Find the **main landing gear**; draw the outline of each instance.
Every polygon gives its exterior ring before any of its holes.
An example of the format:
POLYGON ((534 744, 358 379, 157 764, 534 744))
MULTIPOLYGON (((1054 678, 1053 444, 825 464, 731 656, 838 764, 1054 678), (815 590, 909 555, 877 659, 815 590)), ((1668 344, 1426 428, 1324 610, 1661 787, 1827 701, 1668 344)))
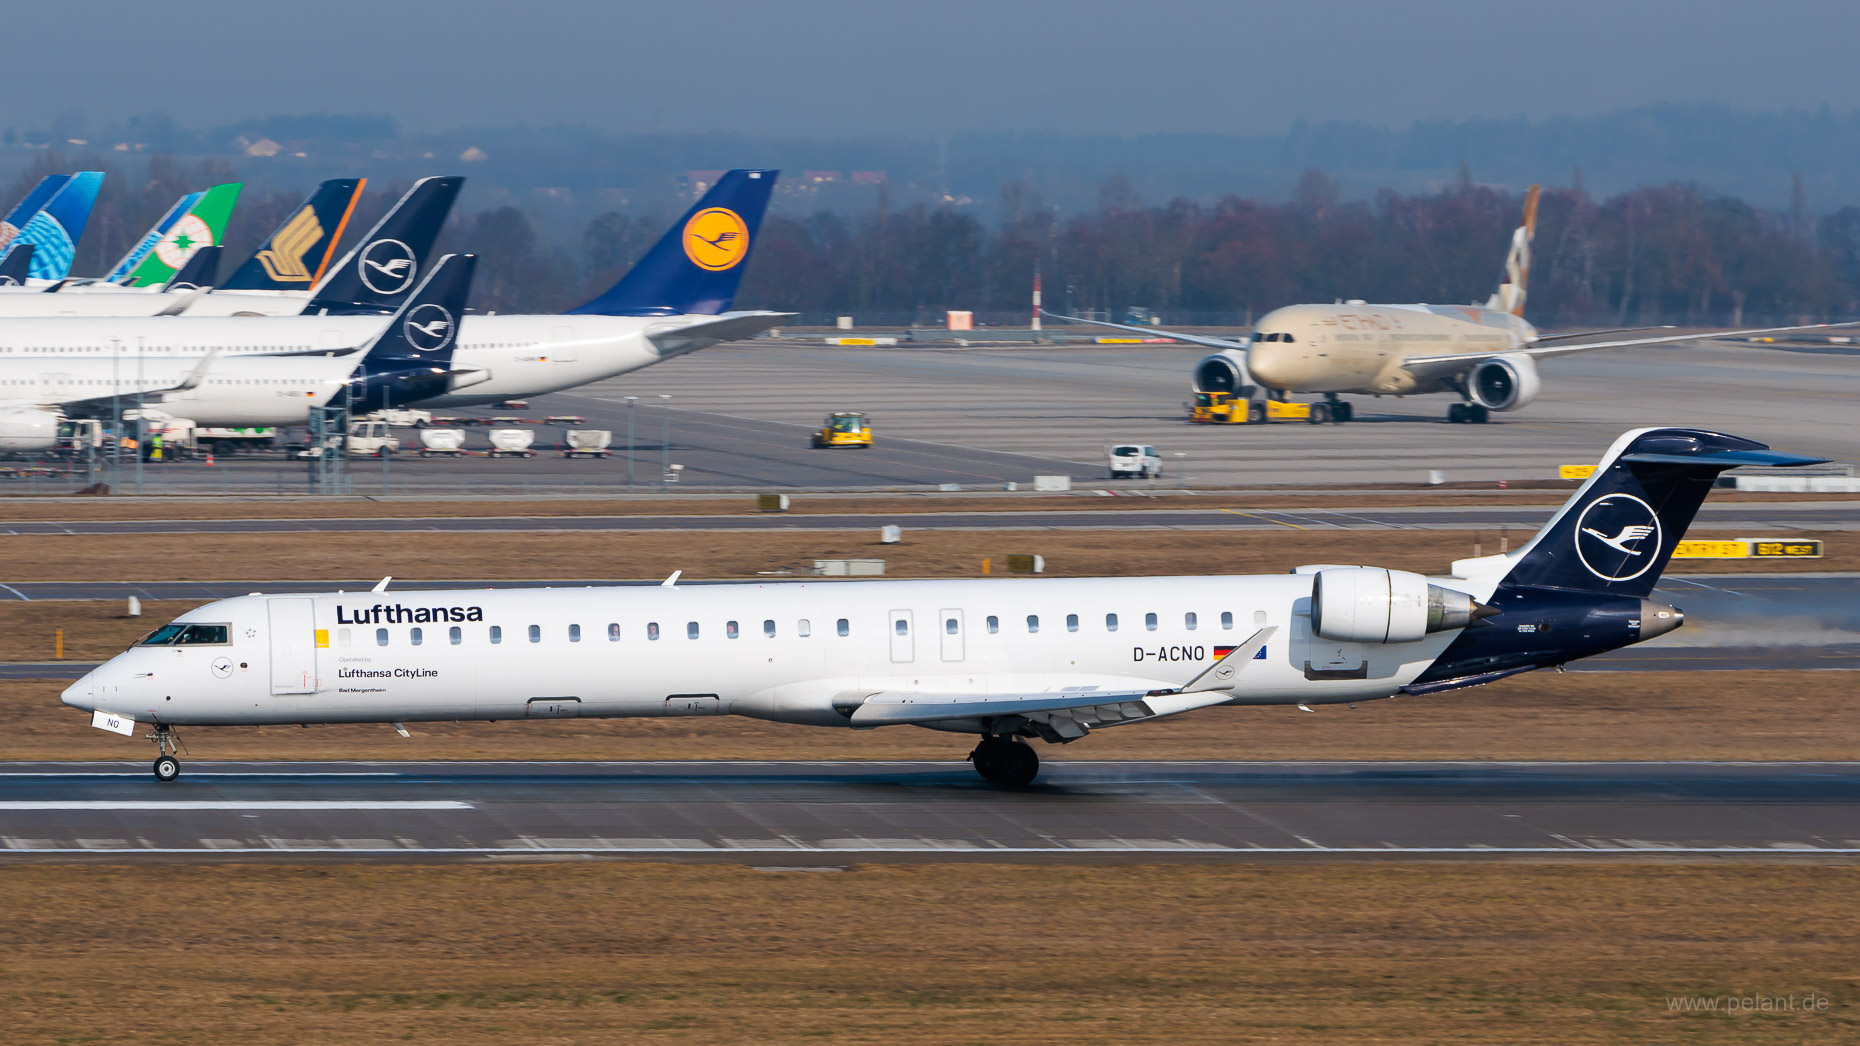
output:
POLYGON ((1470 403, 1451 404, 1446 418, 1449 423, 1459 423, 1482 424, 1487 423, 1489 416, 1488 409, 1481 405, 1470 403))
POLYGON ((984 736, 969 756, 977 772, 990 783, 1010 787, 1023 787, 1034 781, 1039 769, 1039 758, 1032 746, 1017 738, 994 736, 984 736))
POLYGON ((1309 423, 1314 424, 1334 423, 1341 424, 1353 421, 1353 404, 1340 400, 1335 393, 1327 393, 1325 402, 1312 404, 1308 418, 1309 423))
POLYGON ((170 727, 158 724, 147 737, 157 745, 159 755, 153 764, 152 771, 157 781, 164 783, 174 782, 180 774, 180 765, 177 755, 179 748, 179 740, 170 727))

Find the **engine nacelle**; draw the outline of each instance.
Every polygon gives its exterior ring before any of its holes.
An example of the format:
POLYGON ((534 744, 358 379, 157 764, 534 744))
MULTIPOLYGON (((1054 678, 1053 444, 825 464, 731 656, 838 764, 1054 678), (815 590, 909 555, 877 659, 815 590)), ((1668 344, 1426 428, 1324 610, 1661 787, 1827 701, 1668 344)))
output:
POLYGON ((1521 408, 1536 399, 1541 387, 1535 360, 1524 353, 1511 353, 1493 358, 1474 367, 1468 376, 1468 393, 1475 403, 1490 410, 1509 411, 1521 408))
POLYGON ((1246 366, 1245 350, 1236 348, 1205 357, 1196 364, 1193 374, 1193 391, 1200 393, 1216 392, 1235 393, 1244 396, 1251 396, 1252 384, 1246 366))
POLYGON ((11 452, 46 450, 56 446, 61 417, 57 413, 35 408, 14 408, 0 411, 0 451, 11 452))
POLYGON ((1416 641, 1431 633, 1466 627, 1474 621, 1480 608, 1469 594, 1430 584, 1425 576, 1412 572, 1365 567, 1338 567, 1319 570, 1314 577, 1311 611, 1313 633, 1322 638, 1341 642, 1396 643, 1416 641))

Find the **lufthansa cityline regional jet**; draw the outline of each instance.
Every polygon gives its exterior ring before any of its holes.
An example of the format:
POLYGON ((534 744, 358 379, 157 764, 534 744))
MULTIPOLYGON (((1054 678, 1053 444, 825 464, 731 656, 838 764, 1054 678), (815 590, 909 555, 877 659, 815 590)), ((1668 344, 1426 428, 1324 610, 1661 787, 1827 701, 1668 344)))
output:
POLYGON ((1685 428, 1646 428, 1619 437, 1591 477, 1532 540, 1513 553, 1458 561, 1444 577, 1363 566, 1303 566, 1286 575, 714 584, 573 588, 387 592, 388 578, 369 592, 235 597, 187 612, 70 686, 62 701, 93 714, 93 725, 131 735, 140 723, 159 747, 154 776, 165 782, 178 776, 174 732, 182 726, 733 714, 802 725, 860 729, 901 723, 981 737, 970 758, 986 780, 1025 786, 1039 770, 1031 738, 1066 744, 1100 728, 1140 723, 1209 706, 1349 702, 1467 687, 1637 643, 1679 627, 1682 613, 1647 597, 1719 472, 1741 465, 1807 465, 1822 460, 1778 453, 1748 439, 1685 428))
MULTIPOLYGON (((725 341, 751 337, 793 315, 763 311, 729 311, 778 172, 733 170, 724 176, 623 278, 604 294, 564 315, 472 314, 460 320, 446 368, 419 381, 369 387, 370 406, 460 406, 533 396, 616 376, 725 341)), ((382 315, 304 316, 280 317, 51 318, 0 323, 0 449, 29 450, 42 448, 60 419, 79 412, 102 413, 115 395, 133 392, 150 404, 177 397, 175 413, 188 417, 186 399, 200 387, 176 388, 173 379, 212 357, 197 376, 211 383, 214 370, 241 356, 352 355, 387 326, 382 315), (79 368, 81 361, 109 364, 79 368)))
POLYGON ((1251 399, 1249 421, 1268 421, 1264 399, 1321 393, 1324 401, 1313 404, 1308 419, 1313 424, 1353 420, 1353 405, 1339 397, 1346 394, 1399 397, 1447 393, 1460 398, 1447 409, 1447 422, 1486 423, 1491 411, 1514 411, 1531 403, 1541 391, 1538 362, 1571 353, 1854 325, 1845 323, 1714 331, 1602 341, 1577 341, 1602 335, 1652 329, 1645 326, 1542 336, 1523 317, 1539 194, 1536 184, 1527 191, 1522 224, 1515 230, 1505 262, 1505 279, 1485 305, 1371 304, 1358 300, 1281 307, 1261 316, 1249 338, 1241 341, 1043 313, 1056 320, 1124 330, 1220 350, 1198 362, 1191 377, 1195 394, 1228 393, 1251 399))

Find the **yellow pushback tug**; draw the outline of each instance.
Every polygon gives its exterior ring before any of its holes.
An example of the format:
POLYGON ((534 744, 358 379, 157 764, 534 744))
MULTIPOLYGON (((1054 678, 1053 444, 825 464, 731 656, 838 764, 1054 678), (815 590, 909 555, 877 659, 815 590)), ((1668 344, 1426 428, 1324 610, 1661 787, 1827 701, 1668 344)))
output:
POLYGON ((1189 410, 1189 419, 1192 423, 1211 424, 1234 424, 1257 423, 1284 420, 1312 420, 1310 404, 1270 399, 1256 400, 1231 392, 1196 392, 1189 410))
POLYGON ((869 420, 863 412, 835 412, 828 416, 821 429, 812 435, 812 447, 817 448, 850 447, 868 448, 873 445, 873 431, 869 420))

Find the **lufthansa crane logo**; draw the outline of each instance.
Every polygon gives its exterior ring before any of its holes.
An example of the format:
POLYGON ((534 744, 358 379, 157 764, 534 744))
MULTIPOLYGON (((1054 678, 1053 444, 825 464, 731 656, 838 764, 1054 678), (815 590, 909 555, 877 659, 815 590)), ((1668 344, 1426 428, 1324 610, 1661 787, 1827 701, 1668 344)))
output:
POLYGON ((1614 493, 1593 501, 1583 510, 1576 523, 1575 545, 1579 559, 1592 574, 1606 581, 1626 581, 1639 577, 1651 568, 1662 544, 1663 534, 1658 516, 1644 500, 1629 494, 1614 493))
POLYGON ((692 216, 684 226, 684 250, 692 263, 708 271, 723 271, 736 267, 747 255, 750 239, 746 223, 736 212, 727 208, 714 207, 702 210, 692 216))
POLYGON ((413 349, 420 352, 433 352, 444 348, 452 340, 455 330, 454 319, 448 310, 436 304, 427 303, 414 308, 403 322, 403 332, 406 340, 413 349))
POLYGON ((377 294, 394 295, 405 291, 414 281, 418 267, 416 258, 409 246, 399 240, 384 239, 371 242, 359 255, 358 274, 364 285, 377 294))

